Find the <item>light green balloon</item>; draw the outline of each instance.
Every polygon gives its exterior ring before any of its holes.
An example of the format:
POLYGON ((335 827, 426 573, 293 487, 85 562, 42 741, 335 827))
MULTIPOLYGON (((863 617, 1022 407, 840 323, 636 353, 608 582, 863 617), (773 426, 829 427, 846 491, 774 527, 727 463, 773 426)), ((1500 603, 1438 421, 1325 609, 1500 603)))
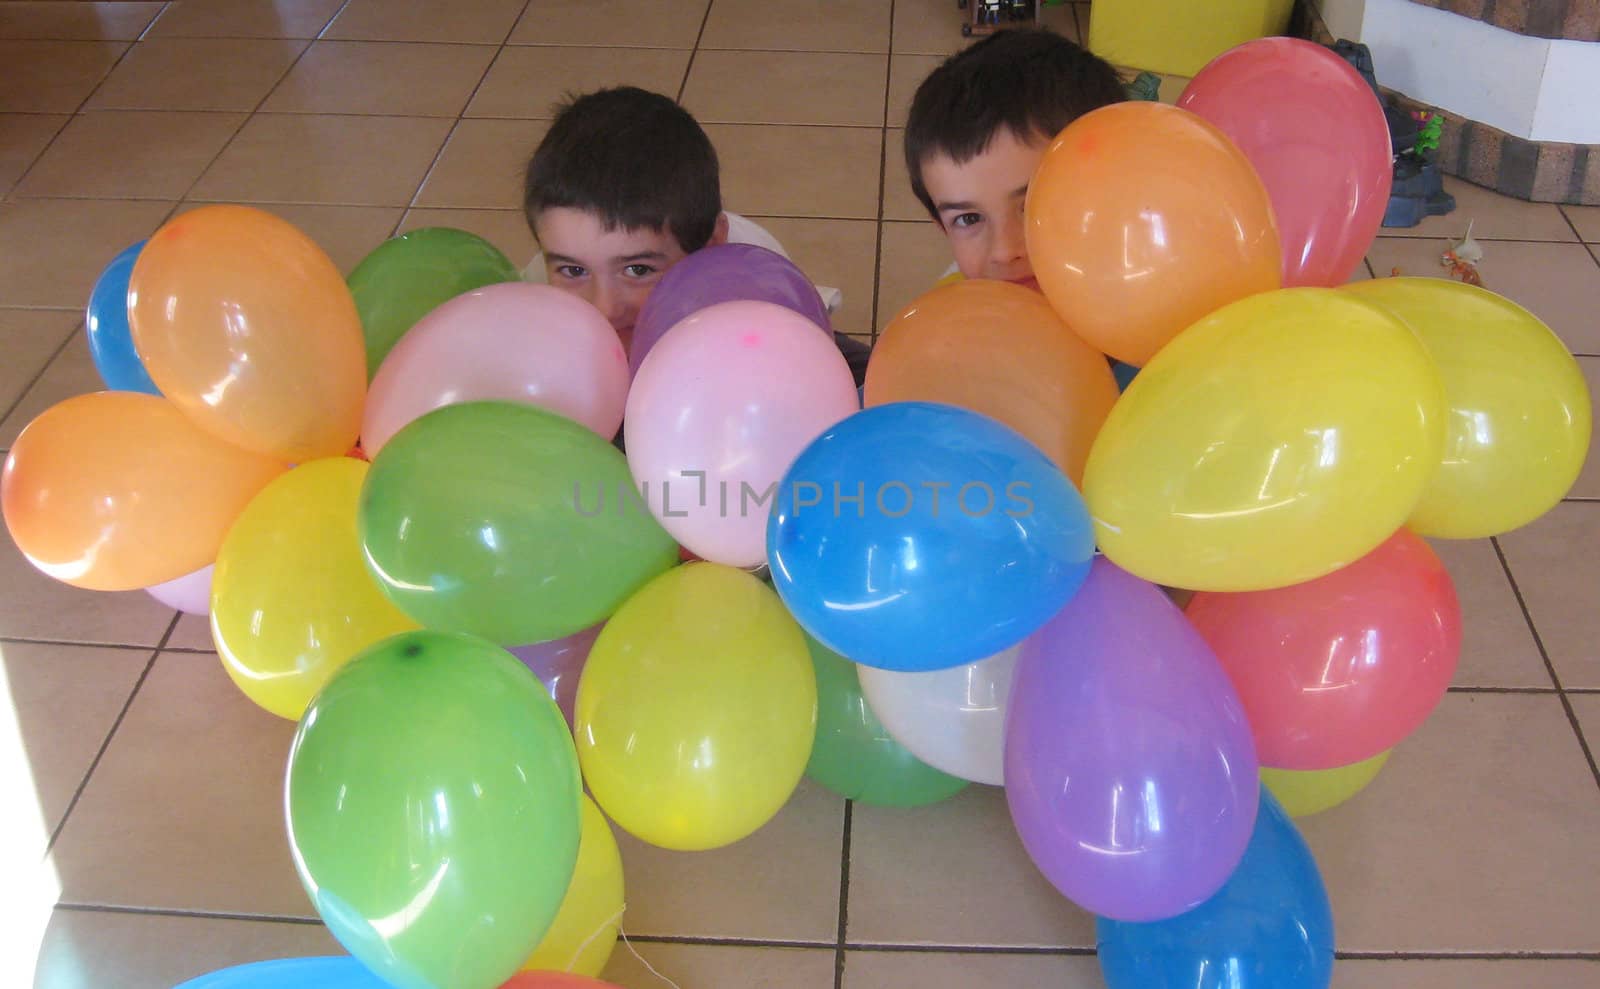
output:
POLYGON ((352 660, 317 694, 300 723, 289 756, 286 792, 289 837, 297 871, 316 909, 337 939, 366 966, 398 989, 494 989, 515 973, 535 948, 557 914, 575 868, 579 840, 581 784, 576 754, 565 720, 538 680, 508 652, 469 636, 418 630, 387 639, 352 660))
POLYGON ((871 805, 894 807, 914 807, 940 802, 965 788, 967 782, 926 765, 893 739, 872 711, 862 693, 855 664, 824 647, 808 634, 806 638, 818 682, 818 714, 815 741, 805 774, 841 796, 871 805))
POLYGON ((506 402, 474 402, 440 408, 406 425, 381 448, 371 467, 360 498, 358 524, 369 567, 390 599, 419 624, 439 630, 468 632, 510 647, 563 638, 605 620, 644 583, 678 563, 677 546, 639 498, 623 454, 584 426, 535 406, 506 402))
POLYGON ((465 231, 443 227, 418 229, 387 240, 362 260, 346 280, 361 319, 365 338, 369 381, 391 349, 414 324, 434 308, 463 293, 492 284, 520 280, 520 272, 498 249, 482 238, 465 231))

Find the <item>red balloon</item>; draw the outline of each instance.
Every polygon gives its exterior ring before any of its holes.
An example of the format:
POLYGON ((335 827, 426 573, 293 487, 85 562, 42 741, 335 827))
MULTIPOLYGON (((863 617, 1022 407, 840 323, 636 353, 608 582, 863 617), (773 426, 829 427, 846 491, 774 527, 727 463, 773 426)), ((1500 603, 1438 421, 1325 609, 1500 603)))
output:
POLYGON ((1283 286, 1338 287, 1349 280, 1378 231, 1390 197, 1393 172, 1390 131, 1376 94, 1353 67, 1325 47, 1299 39, 1276 37, 1251 41, 1222 54, 1195 75, 1176 104, 1213 122, 1237 144, 1265 184, 1277 219, 1283 254, 1283 286))
POLYGON ((1351 565, 1310 582, 1264 591, 1196 594, 1186 612, 1230 676, 1244 704, 1262 766, 1296 770, 1322 770, 1361 762, 1393 747, 1420 726, 1443 696, 1457 667, 1461 642, 1460 610, 1453 584, 1441 561, 1421 538, 1403 528, 1377 549, 1351 565))
POLYGON ((614 984, 575 974, 555 971, 522 971, 504 984, 500 989, 621 989, 614 984))

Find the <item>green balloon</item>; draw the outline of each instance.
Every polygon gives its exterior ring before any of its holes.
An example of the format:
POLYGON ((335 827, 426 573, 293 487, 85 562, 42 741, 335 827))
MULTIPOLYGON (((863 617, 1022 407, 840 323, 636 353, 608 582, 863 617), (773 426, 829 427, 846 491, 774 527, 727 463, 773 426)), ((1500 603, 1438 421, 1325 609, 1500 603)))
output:
POLYGON ((522 403, 474 402, 440 408, 406 425, 382 447, 371 466, 360 498, 358 524, 369 566, 388 598, 420 624, 437 630, 467 632, 512 647, 565 637, 604 621, 641 586, 678 562, 678 546, 649 512, 635 487, 623 455, 589 429, 554 413, 522 403))
POLYGON ((458 229, 437 227, 415 230, 386 241, 360 262, 347 279, 364 330, 369 381, 402 335, 432 309, 461 294, 491 284, 520 280, 520 272, 497 248, 479 236, 458 229))
POLYGON ((286 791, 289 839, 298 874, 317 911, 337 939, 373 972, 398 989, 492 989, 511 977, 537 946, 556 915, 574 872, 579 842, 581 782, 575 748, 563 716, 537 679, 510 653, 470 636, 418 630, 386 639, 349 662, 316 696, 300 723, 289 756, 286 791))
POLYGON ((892 738, 870 708, 861 691, 856 665, 806 635, 818 684, 818 714, 815 740, 806 775, 841 796, 871 805, 891 807, 917 807, 942 801, 964 789, 968 781, 946 774, 923 763, 892 738))

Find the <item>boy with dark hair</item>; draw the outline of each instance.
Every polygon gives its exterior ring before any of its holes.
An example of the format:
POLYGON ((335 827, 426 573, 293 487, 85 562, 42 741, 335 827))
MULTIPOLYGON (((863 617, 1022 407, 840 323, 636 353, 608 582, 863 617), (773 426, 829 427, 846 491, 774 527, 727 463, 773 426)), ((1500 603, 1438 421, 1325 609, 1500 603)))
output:
POLYGON ((1110 64, 1063 37, 1043 29, 1015 28, 999 31, 947 59, 920 84, 908 113, 903 150, 913 191, 945 233, 962 276, 1010 281, 1038 288, 1026 253, 1022 209, 1030 180, 1051 140, 1072 121, 1094 109, 1127 99, 1124 84, 1110 64))
MULTIPOLYGON (((717 156, 711 142, 693 116, 668 97, 630 86, 592 92, 563 105, 526 168, 523 203, 526 219, 543 252, 526 269, 523 276, 579 295, 606 315, 626 347, 631 345, 632 326, 646 298, 666 271, 689 254, 709 245, 727 242, 754 244, 788 257, 779 243, 757 223, 722 210, 717 156)), ((834 334, 860 384, 868 353, 866 347, 841 334, 834 334)), ((820 289, 830 310, 837 307, 837 289, 820 289)))

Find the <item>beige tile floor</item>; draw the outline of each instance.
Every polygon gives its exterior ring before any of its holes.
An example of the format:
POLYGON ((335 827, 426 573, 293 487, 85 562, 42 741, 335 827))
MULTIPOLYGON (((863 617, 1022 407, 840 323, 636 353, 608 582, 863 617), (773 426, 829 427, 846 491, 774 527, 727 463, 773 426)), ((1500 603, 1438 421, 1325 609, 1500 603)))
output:
MULTIPOLYGON (((518 214, 517 171, 563 91, 628 81, 677 95, 704 119, 723 157, 728 207, 762 218, 818 281, 845 288, 840 328, 867 337, 931 282, 949 256, 906 188, 899 131, 912 88, 940 56, 960 47, 959 14, 949 0, 573 0, 185 0, 169 3, 0 2, 0 451, 50 403, 98 387, 81 328, 90 283, 113 255, 177 212, 208 200, 261 204, 303 227, 347 270, 388 234, 437 223, 477 231, 521 261, 534 248, 518 214)), ((1600 780, 1584 734, 1600 743, 1600 465, 1591 464, 1569 500, 1534 525, 1495 541, 1440 545, 1466 611, 1466 646, 1457 683, 1436 714, 1355 802, 1302 824, 1327 880, 1338 927, 1340 989, 1573 989, 1600 984, 1600 780)), ((334 951, 291 870, 278 795, 291 726, 254 708, 225 679, 202 621, 176 618, 144 595, 79 593, 36 575, 7 540, 0 542, 0 653, 32 784, 9 777, 6 806, 23 808, 60 893, 38 959, 37 987, 159 989, 226 964, 334 951)), ((731 849, 677 856, 622 839, 631 899, 627 923, 640 955, 684 988, 1097 986, 1092 922, 1038 877, 1012 834, 999 792, 975 788, 936 808, 897 812, 851 805, 808 784, 769 827, 731 849)), ((1370 252, 1371 269, 1436 274, 1441 241, 1474 220, 1487 284, 1538 312, 1578 354, 1592 385, 1600 383, 1600 210, 1521 203, 1455 182, 1459 211, 1409 230, 1386 230, 1370 252)), ((630 989, 664 986, 622 948, 606 976, 630 989)), ((1087 25, 1087 3, 1049 9, 1056 28, 1076 37, 1087 25)))

